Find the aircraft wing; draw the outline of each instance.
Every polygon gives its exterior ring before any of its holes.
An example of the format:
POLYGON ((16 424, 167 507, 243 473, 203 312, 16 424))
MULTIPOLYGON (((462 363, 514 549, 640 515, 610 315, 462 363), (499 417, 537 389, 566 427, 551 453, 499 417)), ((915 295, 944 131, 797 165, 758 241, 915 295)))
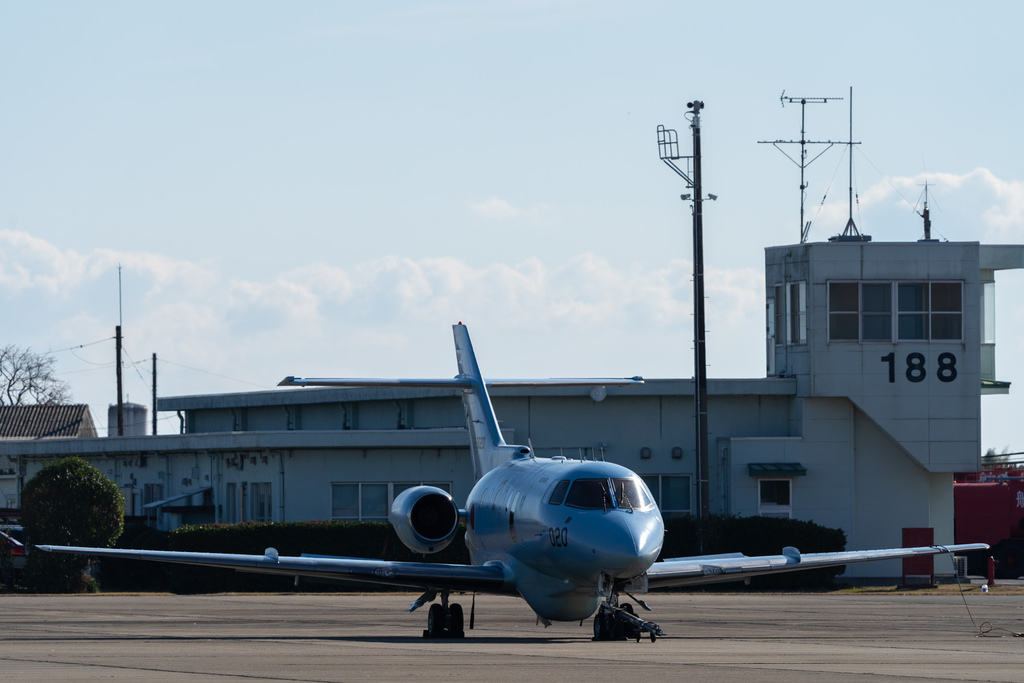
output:
POLYGON ((398 562, 357 558, 312 555, 294 556, 279 556, 275 549, 269 547, 264 555, 254 555, 142 550, 40 545, 35 548, 47 552, 83 554, 98 557, 156 561, 200 566, 219 567, 245 572, 321 578, 372 583, 429 590, 447 590, 461 592, 505 593, 514 591, 506 588, 506 575, 501 565, 469 565, 398 562))
POLYGON ((748 557, 741 554, 714 555, 668 559, 654 563, 647 572, 649 589, 741 580, 754 576, 782 572, 789 572, 863 562, 947 553, 975 551, 989 549, 988 544, 961 544, 953 545, 823 553, 801 554, 796 548, 786 547, 781 555, 748 557))

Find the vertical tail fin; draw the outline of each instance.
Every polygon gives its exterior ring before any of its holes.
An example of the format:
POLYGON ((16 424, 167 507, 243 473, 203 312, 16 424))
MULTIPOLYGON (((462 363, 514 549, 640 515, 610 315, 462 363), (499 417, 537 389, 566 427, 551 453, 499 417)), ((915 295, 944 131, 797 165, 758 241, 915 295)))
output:
POLYGON ((478 480, 490 470, 511 458, 511 449, 505 444, 481 373, 476 358, 467 328, 460 323, 453 326, 453 331, 459 372, 461 377, 469 381, 470 387, 462 389, 463 401, 470 438, 470 444, 475 478, 478 480))

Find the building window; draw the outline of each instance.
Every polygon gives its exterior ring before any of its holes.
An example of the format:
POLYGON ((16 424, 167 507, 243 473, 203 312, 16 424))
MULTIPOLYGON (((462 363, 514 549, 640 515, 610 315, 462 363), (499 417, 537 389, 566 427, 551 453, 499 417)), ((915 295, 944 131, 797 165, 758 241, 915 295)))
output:
POLYGON ((829 341, 859 341, 859 283, 829 283, 828 288, 829 318, 829 341))
POLYGON ((959 341, 962 337, 962 284, 957 282, 932 282, 931 287, 931 340, 954 340, 959 341))
MULTIPOLYGON (((139 499, 140 497, 136 489, 130 484, 123 487, 124 505, 124 516, 136 516, 136 510, 141 508, 139 499)), ((13 505, 13 501, 10 496, 5 496, 6 500, 9 507, 13 505)))
POLYGON ((787 313, 789 321, 788 334, 788 343, 792 345, 806 343, 807 326, 806 321, 806 282, 795 282, 788 285, 786 292, 787 313))
POLYGON ((332 484, 332 504, 331 515, 332 519, 359 519, 359 484, 332 484))
POLYGON ((981 342, 984 344, 995 344, 995 283, 990 281, 983 283, 982 288, 983 293, 982 322, 981 326, 982 334, 981 342))
POLYGON ((360 485, 360 517, 363 519, 384 519, 388 518, 389 506, 388 484, 365 483, 360 485))
POLYGON ((898 340, 928 340, 928 289, 926 283, 899 283, 898 288, 898 340))
POLYGON ((691 495, 691 475, 645 475, 640 477, 650 490, 664 517, 669 518, 686 516, 692 514, 691 495))
POLYGON ((791 499, 792 479, 758 479, 759 495, 758 515, 763 517, 792 518, 792 506, 791 499))
POLYGON ((272 517, 271 482, 251 482, 249 485, 252 508, 250 519, 256 522, 272 522, 272 517))
POLYGON ((154 484, 148 483, 144 485, 144 492, 143 505, 147 505, 151 503, 159 501, 163 499, 163 484, 154 484))
POLYGON ((891 342, 895 339, 899 341, 959 341, 962 337, 962 282, 829 282, 828 287, 829 342, 891 342))
POLYGON ((861 283, 861 305, 862 309, 861 320, 862 329, 860 338, 864 341, 892 341, 892 290, 891 283, 861 283))
POLYGON ((225 523, 235 523, 239 522, 238 491, 237 483, 231 482, 226 484, 225 495, 225 500, 223 514, 223 519, 225 523))
POLYGON ((783 285, 777 285, 774 287, 775 295, 773 308, 775 344, 780 346, 785 344, 786 340, 785 329, 785 305, 784 307, 785 297, 783 285))
POLYGON ((331 519, 339 519, 364 521, 371 520, 386 520, 395 497, 407 489, 421 485, 432 486, 451 493, 451 482, 345 482, 347 483, 331 483, 331 519))

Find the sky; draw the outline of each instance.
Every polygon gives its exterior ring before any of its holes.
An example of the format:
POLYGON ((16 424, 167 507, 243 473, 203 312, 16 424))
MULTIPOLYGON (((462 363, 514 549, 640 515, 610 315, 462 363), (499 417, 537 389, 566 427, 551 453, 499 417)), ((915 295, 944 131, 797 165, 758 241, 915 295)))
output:
MULTIPOLYGON (((605 376, 692 377, 690 204, 680 201, 684 183, 658 159, 657 125, 677 129, 688 151, 687 101, 702 100, 703 187, 719 199, 704 205, 709 377, 764 377, 764 248, 799 242, 799 168, 765 140, 799 140, 801 110, 779 96, 843 98, 805 108, 809 140, 849 140, 852 91, 854 220, 875 241, 912 241, 923 237, 919 200, 927 179, 935 238, 996 244, 1024 244, 1024 163, 1019 132, 1024 96, 1015 85, 1024 4, 1016 2, 794 2, 621 2, 563 0, 500 2, 0 2, 0 342, 54 354, 57 370, 105 433, 107 405, 116 401, 114 328, 123 325, 126 399, 150 404, 154 352, 160 397, 270 389, 284 376, 443 377, 456 374, 450 324, 467 323, 485 374, 494 377, 605 376)), ((982 399, 982 449, 1024 451, 1024 271, 997 273, 997 379, 1014 383, 1010 394, 982 399)), ((807 167, 810 242, 842 232, 848 213, 848 148, 834 146, 807 167)), ((177 433, 177 416, 162 413, 159 432, 177 433)))

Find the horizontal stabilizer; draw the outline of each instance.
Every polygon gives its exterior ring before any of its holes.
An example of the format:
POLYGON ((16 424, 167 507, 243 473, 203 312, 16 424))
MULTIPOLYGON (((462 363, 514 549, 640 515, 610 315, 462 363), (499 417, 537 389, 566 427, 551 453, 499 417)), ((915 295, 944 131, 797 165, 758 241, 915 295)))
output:
POLYGON ((277 385, 291 387, 325 387, 427 388, 459 390, 463 401, 475 479, 479 480, 487 472, 514 457, 528 456, 531 450, 518 446, 505 444, 488 392, 492 388, 529 388, 576 387, 589 388, 593 401, 601 401, 607 394, 605 388, 609 386, 623 386, 643 383, 643 378, 638 376, 626 378, 571 378, 485 380, 478 364, 468 330, 464 324, 452 325, 459 374, 452 378, 434 379, 315 378, 286 377, 277 385))
MULTIPOLYGON (((280 381, 278 386, 306 387, 386 387, 429 388, 468 388, 472 386, 471 380, 464 377, 429 379, 328 378, 300 378, 289 376, 280 381)), ((501 388, 620 386, 645 383, 642 377, 626 378, 569 378, 484 380, 485 387, 501 388)))

